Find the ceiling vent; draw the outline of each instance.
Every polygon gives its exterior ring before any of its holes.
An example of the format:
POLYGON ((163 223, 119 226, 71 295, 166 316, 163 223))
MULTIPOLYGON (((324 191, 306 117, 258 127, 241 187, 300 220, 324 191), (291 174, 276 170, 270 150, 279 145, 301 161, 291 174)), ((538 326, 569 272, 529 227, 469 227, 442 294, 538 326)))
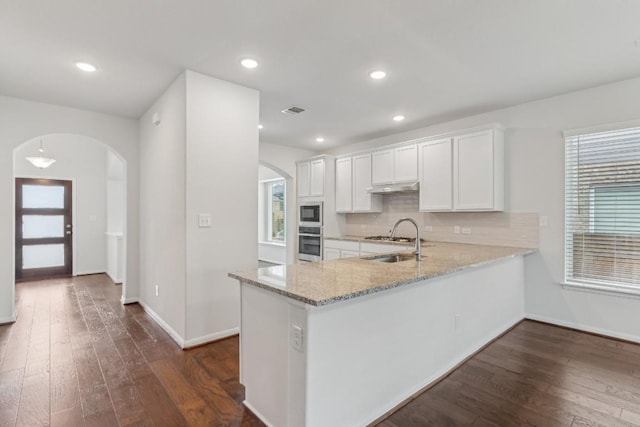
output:
POLYGON ((282 113, 290 115, 296 115, 301 113, 305 111, 305 109, 301 107, 297 106, 291 106, 281 111, 282 113))

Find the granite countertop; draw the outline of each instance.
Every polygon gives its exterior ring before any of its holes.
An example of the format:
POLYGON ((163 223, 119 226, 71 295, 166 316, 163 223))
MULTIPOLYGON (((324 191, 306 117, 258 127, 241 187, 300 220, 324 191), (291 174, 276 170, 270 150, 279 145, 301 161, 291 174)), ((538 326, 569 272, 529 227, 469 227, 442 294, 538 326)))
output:
MULTIPOLYGON (((422 249, 423 259, 419 262, 414 259, 395 263, 386 263, 357 258, 352 258, 261 268, 248 271, 229 273, 229 276, 242 282, 256 286, 314 306, 322 306, 440 276, 504 259, 528 254, 537 251, 533 249, 438 242, 428 242, 422 249)), ((411 254, 410 250, 401 253, 411 254)))

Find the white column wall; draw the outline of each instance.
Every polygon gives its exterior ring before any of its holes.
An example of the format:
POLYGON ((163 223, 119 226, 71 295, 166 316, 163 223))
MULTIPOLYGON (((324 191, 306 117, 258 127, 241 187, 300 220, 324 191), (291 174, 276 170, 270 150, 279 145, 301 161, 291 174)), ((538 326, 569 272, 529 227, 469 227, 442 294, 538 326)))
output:
POLYGON ((141 248, 140 267, 141 301, 178 343, 183 343, 186 331, 185 309, 186 285, 185 179, 186 159, 186 78, 183 72, 165 92, 147 111, 140 119, 140 241, 141 248), (158 112, 160 119, 159 125, 152 123, 152 116, 158 112))
POLYGON ((257 226, 258 137, 259 93, 255 90, 193 72, 186 71, 187 91, 186 212, 186 271, 187 285, 186 308, 186 345, 190 346, 238 332, 240 303, 238 283, 226 276, 229 271, 257 268, 257 226), (212 227, 198 228, 198 213, 211 213, 212 227))

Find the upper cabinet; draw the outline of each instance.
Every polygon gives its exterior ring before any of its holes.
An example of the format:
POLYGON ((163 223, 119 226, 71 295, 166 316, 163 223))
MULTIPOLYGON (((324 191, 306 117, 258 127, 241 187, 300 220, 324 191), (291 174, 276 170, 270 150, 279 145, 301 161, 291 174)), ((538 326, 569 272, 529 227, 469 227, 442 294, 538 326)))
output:
POLYGON ((336 160, 336 212, 342 213, 357 212, 381 212, 382 206, 381 196, 372 194, 367 191, 371 184, 372 155, 368 153, 351 157, 340 158, 336 160))
POLYGON ((420 211, 499 211, 504 209, 504 150, 503 133, 501 129, 495 127, 490 129, 422 143, 419 147, 420 159, 420 211))
POLYGON ((325 166, 325 158, 320 159, 314 159, 307 161, 297 163, 297 197, 320 197, 324 196, 325 166))
POLYGON ((394 148, 377 151, 372 153, 372 184, 374 185, 398 183, 418 180, 418 158, 417 145, 413 144, 394 148))

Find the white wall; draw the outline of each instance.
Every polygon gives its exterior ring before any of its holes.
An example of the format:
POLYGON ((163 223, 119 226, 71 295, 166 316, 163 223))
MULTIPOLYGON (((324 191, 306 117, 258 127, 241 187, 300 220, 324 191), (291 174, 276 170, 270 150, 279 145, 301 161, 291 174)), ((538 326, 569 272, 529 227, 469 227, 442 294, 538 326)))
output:
POLYGON ((90 274, 106 272, 106 215, 107 211, 106 196, 106 161, 107 151, 105 147, 87 136, 66 134, 45 135, 42 139, 46 155, 55 158, 56 162, 46 169, 38 169, 28 162, 24 157, 37 155, 41 138, 34 139, 17 148, 14 153, 14 172, 16 177, 73 180, 72 194, 74 202, 73 219, 73 251, 74 255, 73 270, 74 274, 90 274))
POLYGON ((172 331, 173 338, 179 341, 186 335, 185 303, 186 299, 186 230, 185 226, 186 180, 186 81, 184 72, 177 79, 140 119, 140 298, 144 305, 152 310, 172 331), (162 120, 157 126, 152 123, 152 116, 157 112, 162 120), (156 285, 159 291, 157 297, 155 291, 156 285))
POLYGON ((109 151, 107 151, 106 167, 107 175, 106 193, 107 201, 107 211, 106 226, 108 232, 118 233, 122 233, 124 229, 125 219, 125 210, 126 188, 124 164, 119 158, 109 151))
POLYGON ((296 161, 312 157, 318 154, 317 152, 262 142, 260 142, 259 149, 259 159, 261 164, 274 169, 278 170, 280 174, 286 178, 286 228, 288 238, 286 248, 285 264, 293 263, 297 258, 296 254, 297 242, 295 241, 297 234, 297 209, 296 190, 297 186, 296 181, 296 161))
POLYGON ((331 152, 340 154, 496 122, 501 122, 506 128, 505 145, 506 212, 532 212, 548 216, 548 227, 540 228, 539 253, 527 257, 525 307, 528 316, 557 323, 640 341, 640 323, 635 321, 640 310, 640 299, 595 294, 563 289, 559 284, 563 281, 564 185, 564 149, 563 130, 587 127, 603 124, 635 120, 640 116, 640 78, 567 94, 442 124, 342 147, 331 152))
POLYGON ((240 318, 239 284, 227 276, 230 271, 257 268, 257 221, 258 139, 259 95, 257 91, 193 72, 186 71, 187 89, 186 218, 187 256, 186 260, 187 296, 186 346, 238 332, 240 318), (198 213, 211 213, 212 228, 198 228, 198 213))
MULTIPOLYGON (((138 181, 137 176, 138 154, 138 129, 136 121, 130 119, 8 97, 0 96, 0 195, 6 200, 14 201, 13 150, 25 142, 43 135, 63 133, 87 136, 107 145, 126 161, 128 178, 126 238, 127 242, 127 276, 123 289, 124 299, 136 297, 138 292, 138 181)), ((14 304, 14 203, 5 203, 0 205, 0 323, 15 319, 14 304)))

